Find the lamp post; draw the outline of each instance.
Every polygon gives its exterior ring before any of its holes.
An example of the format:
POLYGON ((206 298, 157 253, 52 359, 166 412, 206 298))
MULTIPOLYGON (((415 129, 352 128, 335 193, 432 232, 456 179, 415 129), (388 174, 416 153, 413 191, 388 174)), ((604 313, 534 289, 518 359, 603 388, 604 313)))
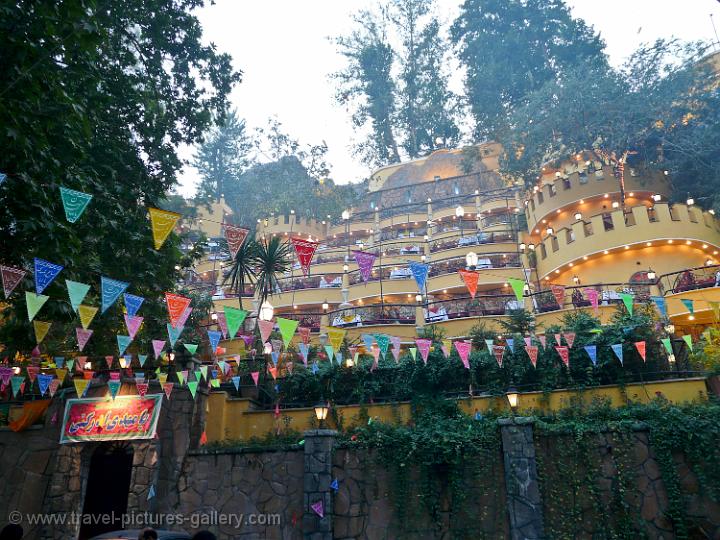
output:
POLYGON ((471 270, 475 270, 477 266, 478 262, 478 256, 474 251, 473 253, 472 251, 467 253, 466 258, 466 264, 468 269, 471 270))
POLYGON ((314 407, 314 411, 317 419, 319 423, 319 429, 322 429, 324 421, 326 420, 329 409, 326 402, 321 397, 321 401, 314 407))
POLYGON ((272 320, 274 312, 274 307, 270 304, 268 300, 266 300, 261 304, 258 315, 259 320, 268 321, 272 320))
POLYGON ((459 204, 455 210, 455 213, 456 217, 460 220, 460 225, 461 237, 463 237, 463 217, 465 212, 463 207, 459 204))
POLYGON ((518 402, 518 397, 519 397, 517 389, 513 385, 507 389, 506 394, 507 399, 510 407, 513 413, 517 412, 518 402))

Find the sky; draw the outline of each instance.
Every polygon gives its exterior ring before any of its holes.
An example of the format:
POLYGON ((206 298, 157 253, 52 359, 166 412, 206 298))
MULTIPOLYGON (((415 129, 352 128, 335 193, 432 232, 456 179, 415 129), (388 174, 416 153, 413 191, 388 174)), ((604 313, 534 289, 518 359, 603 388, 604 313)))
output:
MULTIPOLYGON (((343 60, 329 38, 350 33, 352 26, 352 15, 360 9, 376 5, 378 0, 216 0, 215 4, 206 6, 197 12, 204 31, 204 41, 214 43, 220 51, 229 53, 233 58, 234 67, 243 71, 243 81, 231 92, 231 102, 250 128, 265 126, 269 117, 277 117, 287 132, 304 144, 318 144, 325 140, 329 147, 327 159, 331 167, 330 177, 338 183, 357 182, 368 176, 372 172, 352 155, 351 148, 355 137, 349 114, 334 102, 335 85, 328 75, 343 68, 343 60)), ((573 16, 582 18, 599 32, 606 43, 611 62, 618 65, 640 44, 654 41, 659 37, 716 41, 710 16, 714 16, 716 26, 720 31, 720 3, 716 0, 569 0, 573 16)), ((181 175, 178 191, 187 198, 193 195, 200 176, 194 168, 186 166, 181 175)), ((459 11, 461 0, 436 0, 438 13, 443 20, 451 21, 459 11)), ((182 148, 181 157, 191 159, 194 148, 182 148)))

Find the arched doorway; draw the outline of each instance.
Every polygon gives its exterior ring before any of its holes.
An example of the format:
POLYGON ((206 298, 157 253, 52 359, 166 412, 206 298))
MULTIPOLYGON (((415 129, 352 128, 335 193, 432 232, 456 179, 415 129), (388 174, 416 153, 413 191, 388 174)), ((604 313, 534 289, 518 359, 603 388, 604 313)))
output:
POLYGON ((78 540, 85 540, 102 533, 120 529, 122 516, 127 512, 128 497, 130 486, 133 457, 132 446, 126 442, 102 443, 96 448, 90 460, 89 469, 83 508, 83 519, 78 540), (115 522, 106 516, 114 516, 115 522))

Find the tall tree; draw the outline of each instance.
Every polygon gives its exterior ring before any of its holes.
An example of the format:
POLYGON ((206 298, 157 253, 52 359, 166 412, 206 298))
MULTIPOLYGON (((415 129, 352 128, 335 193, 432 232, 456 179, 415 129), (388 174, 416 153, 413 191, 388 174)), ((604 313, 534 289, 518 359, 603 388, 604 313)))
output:
MULTIPOLYGON (((194 144, 227 105, 227 94, 241 76, 231 66, 230 58, 201 43, 202 28, 191 11, 204 3, 199 0, 123 0, 111 3, 82 0, 51 2, 32 0, 28 2, 0 2, 0 71, 0 170, 9 176, 0 188, 0 253, 4 264, 32 269, 32 257, 40 257, 66 267, 60 277, 44 292, 51 297, 37 317, 54 322, 46 342, 62 351, 76 348, 66 327, 77 325, 77 318, 66 301, 65 278, 94 285, 87 302, 97 302, 100 274, 132 283, 129 292, 148 298, 143 308, 146 323, 139 339, 159 336, 166 314, 160 299, 163 292, 174 288, 182 255, 179 237, 172 235, 160 251, 153 248, 146 208, 161 205, 166 191, 175 184, 181 161, 176 152, 179 144, 194 144), (60 185, 94 195, 84 215, 74 224, 66 222, 59 194, 60 185)), ((22 289, 33 290, 31 277, 27 278, 3 310, 0 340, 14 350, 29 350, 34 344, 32 327, 26 320, 22 289)), ((95 333, 86 350, 91 354, 114 354, 114 334, 123 330, 118 306, 92 322, 95 333)))
POLYGON ((564 0, 465 0, 461 8, 461 12, 451 29, 452 40, 458 50, 459 58, 466 71, 465 83, 467 100, 475 123, 474 133, 477 138, 497 138, 508 129, 508 118, 514 109, 523 105, 528 95, 550 81, 562 80, 566 71, 578 66, 590 67, 606 64, 603 40, 581 19, 573 18, 564 0))
POLYGON ((252 152, 254 147, 253 142, 246 130, 245 121, 239 118, 236 111, 231 111, 227 115, 223 124, 215 128, 200 146, 195 156, 193 164, 198 170, 201 176, 201 181, 198 187, 198 198, 205 200, 218 200, 224 196, 227 201, 244 195, 236 191, 238 176, 251 165, 253 160, 252 152))

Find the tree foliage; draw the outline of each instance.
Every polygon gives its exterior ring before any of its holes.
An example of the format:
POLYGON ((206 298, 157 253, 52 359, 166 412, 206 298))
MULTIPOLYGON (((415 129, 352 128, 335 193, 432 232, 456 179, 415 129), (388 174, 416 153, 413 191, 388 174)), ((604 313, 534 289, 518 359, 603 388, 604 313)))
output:
MULTIPOLYGON (((131 283, 130 292, 149 298, 142 310, 146 318, 144 336, 161 330, 158 322, 165 318, 159 298, 163 291, 174 289, 181 256, 179 238, 172 234, 161 251, 154 250, 145 207, 161 206, 166 192, 174 185, 181 162, 176 152, 179 144, 194 144, 224 109, 231 86, 241 79, 227 56, 201 43, 201 26, 191 11, 204 3, 199 0, 126 0, 110 3, 87 0, 70 0, 62 2, 0 2, 0 68, 3 74, 0 89, 0 170, 9 176, 0 189, 0 251, 2 263, 32 269, 32 258, 38 256, 66 267, 46 293, 52 298, 37 317, 55 323, 48 340, 73 349, 66 326, 78 325, 69 305, 63 279, 72 279, 94 285, 88 303, 97 302, 100 274, 131 283), (72 225, 65 220, 59 193, 60 185, 92 194, 94 199, 80 220, 72 225)), ((22 290, 33 290, 31 277, 26 278, 4 311, 1 339, 15 350, 29 350, 34 343, 32 328, 24 314, 22 290)), ((87 348, 90 353, 113 354, 114 333, 122 328, 117 306, 93 323, 95 334, 87 348)))

